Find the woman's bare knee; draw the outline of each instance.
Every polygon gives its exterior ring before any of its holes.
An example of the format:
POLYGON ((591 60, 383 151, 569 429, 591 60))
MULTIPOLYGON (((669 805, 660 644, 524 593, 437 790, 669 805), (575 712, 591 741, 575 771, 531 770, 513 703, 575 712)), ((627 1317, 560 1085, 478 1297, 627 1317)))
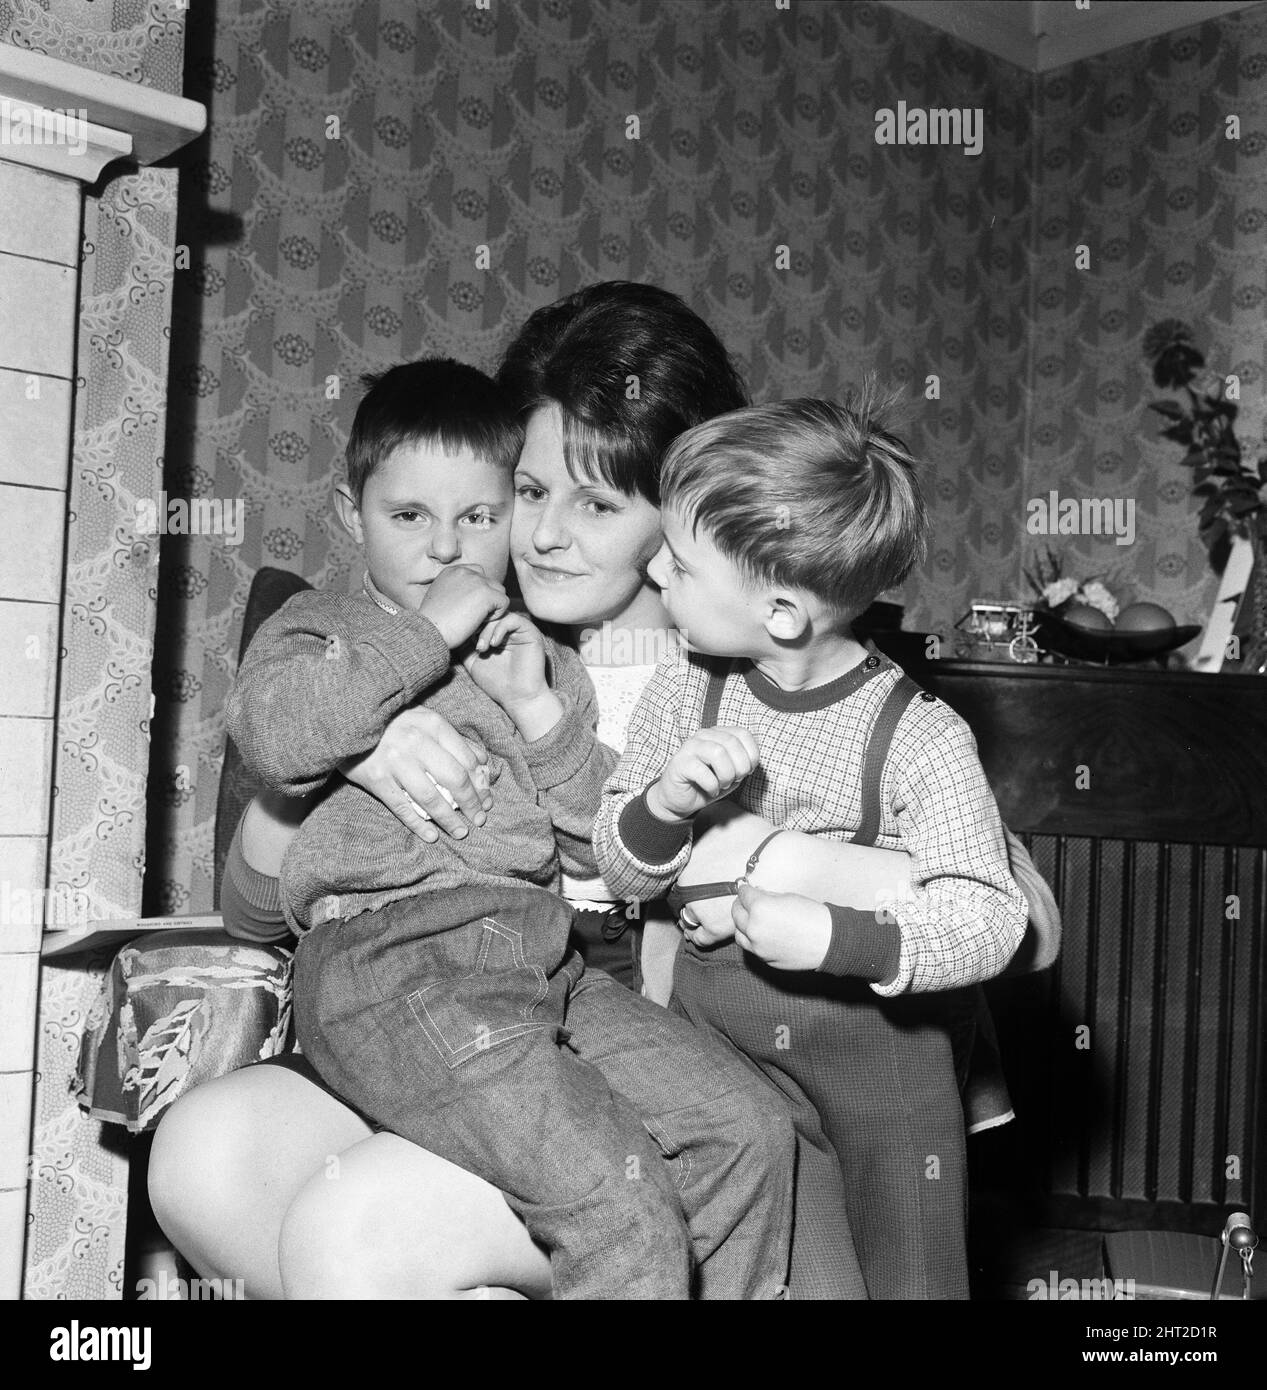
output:
POLYGON ((155 1133, 147 1174, 149 1199, 161 1228, 200 1273, 209 1276, 228 1273, 215 1266, 212 1230, 217 1223, 233 1216, 237 1198, 236 1170, 251 1148, 238 1131, 238 1118, 214 1082, 183 1095, 163 1117, 155 1133))
POLYGON ((381 1134, 355 1146, 306 1184, 286 1213, 279 1244, 282 1281, 287 1298, 457 1299, 462 1298, 549 1297, 550 1281, 548 1258, 533 1242, 498 1191, 474 1176, 394 1135, 381 1134))
POLYGON ((306 1079, 279 1067, 247 1068, 202 1085, 176 1101, 157 1128, 149 1165, 149 1196, 160 1226, 200 1275, 243 1280, 249 1298, 283 1297, 276 1252, 284 1211, 325 1157, 362 1140, 370 1130, 356 1115, 306 1079))

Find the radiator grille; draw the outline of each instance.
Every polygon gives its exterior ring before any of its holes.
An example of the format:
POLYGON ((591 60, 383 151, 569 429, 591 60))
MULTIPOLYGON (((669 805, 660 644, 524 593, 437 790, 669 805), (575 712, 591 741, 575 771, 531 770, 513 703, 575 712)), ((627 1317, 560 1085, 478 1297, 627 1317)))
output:
POLYGON ((1267 918, 1267 850, 1030 834, 1024 838, 1060 901, 1065 928, 1061 959, 1051 973, 991 987, 1018 1115, 1021 1174, 1013 1173, 1005 1184, 1062 1196, 1147 1204, 1176 1202, 1198 1207, 1249 1204, 1254 1134, 1262 1132, 1263 925, 1267 918), (1231 897, 1239 901, 1239 918, 1226 914, 1231 897), (1087 1048, 1078 1048, 1079 1028, 1089 1029, 1087 1048))

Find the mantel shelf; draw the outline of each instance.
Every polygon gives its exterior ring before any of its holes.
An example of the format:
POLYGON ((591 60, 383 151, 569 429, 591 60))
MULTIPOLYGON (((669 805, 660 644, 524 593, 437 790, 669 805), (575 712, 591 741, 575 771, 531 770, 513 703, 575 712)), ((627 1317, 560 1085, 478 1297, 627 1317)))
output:
POLYGON ((0 158, 87 183, 95 182, 106 164, 124 157, 144 166, 161 160, 201 134, 206 126, 206 111, 202 104, 8 44, 0 43, 0 158), (55 129, 47 115, 42 122, 39 113, 68 113, 85 123, 68 129, 64 122, 58 127, 65 138, 29 140, 21 138, 33 128, 42 133, 55 129))

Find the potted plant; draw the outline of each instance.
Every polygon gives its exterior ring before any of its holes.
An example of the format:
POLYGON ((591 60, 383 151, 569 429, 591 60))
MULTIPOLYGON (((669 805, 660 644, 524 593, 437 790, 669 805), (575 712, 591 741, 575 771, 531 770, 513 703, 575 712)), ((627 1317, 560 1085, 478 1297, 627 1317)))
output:
POLYGON ((1144 336, 1144 356, 1152 365, 1153 380, 1160 388, 1183 393, 1181 400, 1155 401, 1149 406, 1167 420, 1160 434, 1186 448, 1180 463, 1193 470, 1193 494, 1203 500, 1197 523, 1215 573, 1225 569, 1234 537, 1244 538, 1252 547, 1253 561, 1246 589, 1242 596, 1237 625, 1249 634, 1241 658, 1241 671, 1267 671, 1267 505, 1267 454, 1253 462, 1247 460, 1234 428, 1238 410, 1236 402, 1228 399, 1222 381, 1211 391, 1196 389, 1193 383, 1206 360, 1194 344, 1192 330, 1182 321, 1171 319, 1157 324, 1144 336))

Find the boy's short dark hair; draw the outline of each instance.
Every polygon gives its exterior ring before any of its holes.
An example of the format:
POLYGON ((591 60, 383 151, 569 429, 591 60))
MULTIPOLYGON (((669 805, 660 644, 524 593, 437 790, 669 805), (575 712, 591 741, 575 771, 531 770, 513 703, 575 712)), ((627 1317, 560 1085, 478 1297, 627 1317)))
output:
POLYGON ((902 582, 927 550, 927 514, 911 453, 887 426, 883 414, 893 404, 868 382, 856 401, 845 405, 803 397, 731 412, 688 430, 669 450, 660 479, 664 506, 676 510, 697 532, 700 527, 751 582, 780 584, 806 591, 832 606, 842 619, 853 619, 884 591, 902 582))
POLYGON ((361 377, 367 392, 359 403, 346 449, 346 476, 355 501, 359 507, 366 482, 383 461, 401 446, 436 443, 455 452, 468 446, 476 455, 509 471, 514 469, 523 441, 523 429, 509 397, 493 379, 475 368, 450 358, 425 358, 361 377))

